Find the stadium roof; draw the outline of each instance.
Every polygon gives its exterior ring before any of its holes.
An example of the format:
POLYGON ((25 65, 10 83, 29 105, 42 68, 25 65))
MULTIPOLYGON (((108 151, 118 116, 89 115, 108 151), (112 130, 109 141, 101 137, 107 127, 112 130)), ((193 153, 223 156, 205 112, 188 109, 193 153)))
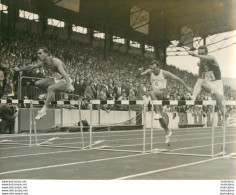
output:
MULTIPOLYGON (((236 0, 153 0, 80 0, 79 12, 69 10, 55 5, 55 4, 65 0, 1 0, 5 4, 14 3, 19 9, 23 9, 49 17, 59 19, 86 27, 96 29, 104 33, 104 26, 107 24, 108 33, 114 35, 126 38, 129 38, 135 41, 151 45, 158 45, 163 44, 167 46, 171 40, 180 40, 180 32, 182 27, 186 26, 194 30, 195 36, 205 37, 209 35, 230 31, 236 29, 236 0), (133 6, 136 6, 149 12, 149 30, 147 35, 136 31, 130 27, 130 11, 133 6)), ((72 2, 76 2, 76 0, 71 0, 72 2)))

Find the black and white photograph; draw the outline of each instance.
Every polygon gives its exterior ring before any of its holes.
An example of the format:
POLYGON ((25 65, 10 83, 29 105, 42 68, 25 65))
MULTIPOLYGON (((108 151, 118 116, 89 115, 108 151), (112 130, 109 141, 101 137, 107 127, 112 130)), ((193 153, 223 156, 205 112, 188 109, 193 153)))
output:
POLYGON ((109 194, 180 194, 235 195, 234 184, 236 180, 236 0, 0 0, 0 170, 1 192, 5 195, 78 194, 83 193, 108 195, 109 194))

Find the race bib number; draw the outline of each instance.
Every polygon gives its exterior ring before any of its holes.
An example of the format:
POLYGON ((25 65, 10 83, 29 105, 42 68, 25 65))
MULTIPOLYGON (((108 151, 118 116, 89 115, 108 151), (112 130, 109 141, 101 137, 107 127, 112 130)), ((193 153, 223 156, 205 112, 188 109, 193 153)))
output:
POLYGON ((210 81, 215 80, 215 77, 213 71, 207 71, 209 72, 204 72, 204 78, 206 81, 210 81))
POLYGON ((157 87, 159 86, 159 82, 158 81, 154 81, 153 84, 156 88, 157 87))
POLYGON ((162 80, 164 81, 153 81, 152 83, 152 87, 157 89, 161 89, 166 88, 166 80, 162 80))

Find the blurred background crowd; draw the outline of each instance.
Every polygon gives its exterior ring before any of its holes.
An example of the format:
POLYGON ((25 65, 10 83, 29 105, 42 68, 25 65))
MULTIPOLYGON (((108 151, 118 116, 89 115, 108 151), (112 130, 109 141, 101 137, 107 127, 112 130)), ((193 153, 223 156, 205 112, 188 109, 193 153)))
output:
MULTIPOLYGON (((88 44, 67 40, 61 40, 56 37, 46 35, 43 38, 37 35, 31 34, 24 32, 18 32, 10 40, 3 36, 0 39, 0 94, 1 98, 11 97, 17 99, 37 99, 40 94, 45 93, 35 87, 34 82, 39 78, 48 77, 52 74, 42 69, 36 69, 29 71, 15 72, 13 67, 23 67, 37 60, 36 52, 39 47, 44 47, 48 48, 52 55, 62 60, 66 64, 66 69, 73 81, 75 91, 71 94, 57 94, 57 100, 64 99, 81 99, 85 100, 94 99, 106 100, 110 99, 119 100, 144 100, 148 102, 150 99, 149 92, 151 88, 149 76, 137 77, 139 68, 147 69, 152 59, 136 55, 120 53, 119 51, 111 50, 108 52, 108 56, 105 61, 102 48, 95 48, 88 44), (19 85, 19 78, 23 78, 21 83, 21 87, 19 85), (33 78, 24 78, 25 77, 35 77, 33 78), (21 88, 21 94, 19 94, 20 88, 21 88)), ((190 100, 191 95, 182 85, 177 82, 172 80, 168 80, 168 87, 167 92, 163 95, 163 99, 168 100, 190 100)), ((197 80, 197 75, 179 69, 173 65, 165 65, 164 69, 171 72, 182 79, 192 88, 197 80)), ((224 86, 225 98, 231 100, 236 98, 236 92, 229 86, 224 86)), ((206 94, 203 90, 197 99, 202 100, 206 100, 211 98, 210 94, 206 94)))

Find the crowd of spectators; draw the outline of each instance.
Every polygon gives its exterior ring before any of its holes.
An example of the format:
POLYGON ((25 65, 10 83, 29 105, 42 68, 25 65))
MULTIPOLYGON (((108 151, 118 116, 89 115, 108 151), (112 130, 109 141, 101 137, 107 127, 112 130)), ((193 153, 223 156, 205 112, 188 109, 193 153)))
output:
MULTIPOLYGON (((37 99, 38 95, 43 92, 34 87, 34 81, 38 78, 46 77, 51 74, 42 69, 36 69, 29 71, 25 71, 20 73, 13 70, 14 66, 23 67, 37 60, 36 52, 39 47, 47 47, 53 56, 57 57, 65 63, 66 69, 73 81, 75 90, 73 94, 68 94, 58 95, 56 99, 76 99, 80 98, 87 99, 98 99, 105 100, 109 99, 120 100, 131 100, 150 99, 149 92, 151 86, 150 79, 146 76, 142 77, 137 77, 138 68, 142 68, 146 69, 150 63, 152 59, 141 56, 124 53, 110 49, 106 60, 104 60, 103 49, 92 47, 91 45, 75 41, 67 40, 62 40, 52 35, 46 35, 43 37, 25 32, 17 32, 13 38, 8 39, 2 35, 0 41, 0 71, 4 72, 4 80, 0 87, 0 96, 11 96, 12 98, 22 98, 37 99), (21 97, 19 95, 18 76, 37 77, 35 78, 22 79, 21 97)), ((163 95, 163 99, 170 100, 186 100, 190 99, 191 94, 180 84, 172 80, 168 80, 168 85, 167 92, 163 95)), ((197 75, 179 69, 173 65, 165 65, 164 69, 173 73, 177 76, 182 78, 189 86, 193 87, 197 79, 197 75)), ((236 97, 235 93, 230 86, 224 86, 226 99, 233 99, 236 97)), ((210 98, 210 94, 203 92, 198 97, 199 100, 205 100, 210 98)))

